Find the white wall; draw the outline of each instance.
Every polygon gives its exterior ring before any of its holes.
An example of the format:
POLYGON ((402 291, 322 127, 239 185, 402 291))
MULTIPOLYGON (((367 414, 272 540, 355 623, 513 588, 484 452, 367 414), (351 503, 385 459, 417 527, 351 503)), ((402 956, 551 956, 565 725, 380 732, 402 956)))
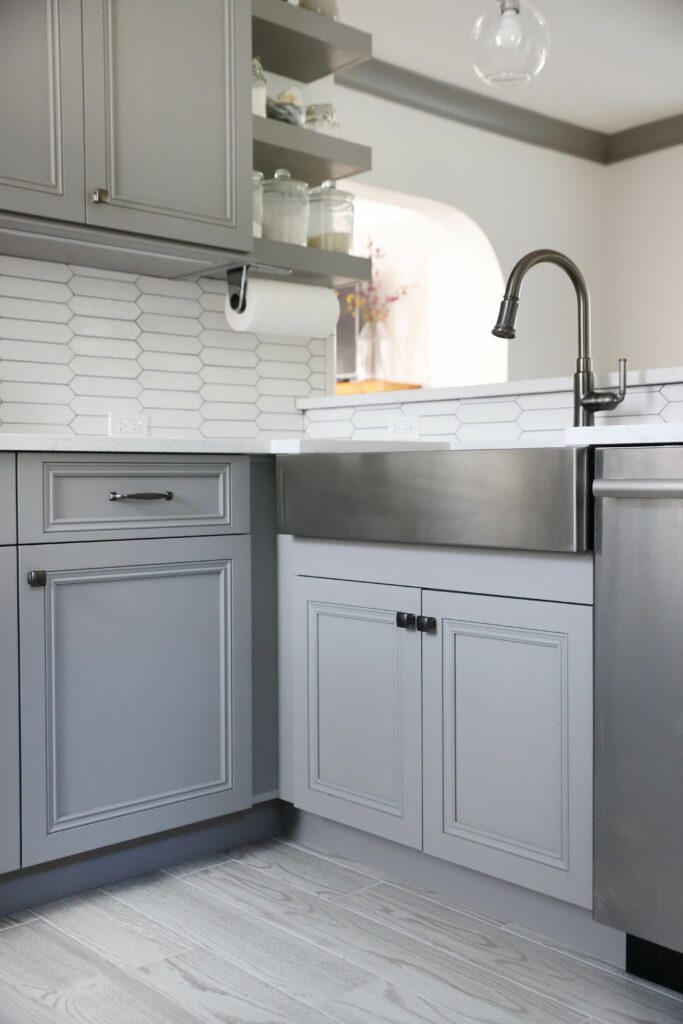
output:
POLYGON ((683 144, 675 147, 615 164, 608 168, 607 221, 608 256, 606 282, 607 307, 610 323, 608 338, 612 365, 621 354, 627 356, 634 367, 665 367, 683 364, 683 316, 681 303, 683 266, 683 144))
MULTIPOLYGON (((581 265, 594 297, 594 332, 596 360, 600 368, 608 369, 609 349, 604 340, 605 306, 605 207, 606 167, 509 139, 353 91, 337 87, 335 98, 345 135, 373 146, 373 171, 361 179, 378 186, 451 204, 478 223, 491 241, 505 276, 519 257, 533 248, 550 247, 564 251, 581 265)), ((520 311, 518 341, 509 347, 510 379, 556 376, 573 371, 576 347, 576 309, 572 287, 560 269, 539 266, 526 282, 520 311)), ((495 322, 497 307, 491 309, 491 326, 495 322)))

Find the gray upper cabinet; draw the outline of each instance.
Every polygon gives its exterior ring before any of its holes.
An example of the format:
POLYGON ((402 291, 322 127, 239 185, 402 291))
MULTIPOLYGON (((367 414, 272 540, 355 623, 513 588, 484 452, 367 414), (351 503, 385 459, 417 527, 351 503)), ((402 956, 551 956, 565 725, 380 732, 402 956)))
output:
POLYGON ((248 535, 200 539, 129 541, 20 547, 19 597, 22 647, 21 698, 22 816, 22 865, 29 866, 231 813, 251 804, 251 651, 250 542, 248 535), (33 570, 45 571, 44 586, 30 587, 26 575, 33 570))
POLYGON ((81 0, 3 0, 0 4, 0 194, 0 209, 62 220, 84 221, 84 171, 81 0))
POLYGON ((424 614, 437 618, 437 631, 423 639, 424 735, 429 738, 424 747, 424 852, 588 908, 592 903, 592 608, 574 605, 425 591, 423 595, 424 614))
POLYGON ((250 250, 252 243, 251 186, 252 143, 250 85, 251 35, 250 4, 242 0, 89 0, 83 5, 87 224, 236 250, 250 250))
POLYGON ((293 615, 293 641, 294 801, 296 806, 350 826, 417 848, 421 846, 421 709, 420 638, 416 631, 396 627, 396 613, 402 611, 417 615, 420 611, 420 591, 410 588, 301 577, 295 580, 293 615))
POLYGON ((16 548, 0 546, 0 874, 18 869, 20 865, 20 816, 18 651, 16 585, 16 548))

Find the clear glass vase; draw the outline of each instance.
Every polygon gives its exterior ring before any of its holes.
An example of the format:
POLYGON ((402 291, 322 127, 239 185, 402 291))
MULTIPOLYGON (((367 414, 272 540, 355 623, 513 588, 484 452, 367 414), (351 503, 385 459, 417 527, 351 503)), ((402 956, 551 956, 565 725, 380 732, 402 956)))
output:
POLYGON ((374 380, 391 380, 392 339, 383 320, 375 323, 367 322, 359 333, 356 344, 356 377, 357 381, 374 380))

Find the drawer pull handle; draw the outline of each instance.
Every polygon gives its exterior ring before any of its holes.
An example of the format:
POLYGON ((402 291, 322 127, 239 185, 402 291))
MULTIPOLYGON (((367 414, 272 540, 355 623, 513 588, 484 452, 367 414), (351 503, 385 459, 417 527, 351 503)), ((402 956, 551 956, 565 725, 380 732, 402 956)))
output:
POLYGON ((109 500, 113 502, 124 501, 169 501, 173 500, 174 495, 172 491, 158 492, 141 492, 124 494, 114 491, 110 491, 109 500))
POLYGON ((431 617, 421 615, 417 617, 417 631, 425 633, 436 633, 437 629, 437 621, 435 617, 431 617))

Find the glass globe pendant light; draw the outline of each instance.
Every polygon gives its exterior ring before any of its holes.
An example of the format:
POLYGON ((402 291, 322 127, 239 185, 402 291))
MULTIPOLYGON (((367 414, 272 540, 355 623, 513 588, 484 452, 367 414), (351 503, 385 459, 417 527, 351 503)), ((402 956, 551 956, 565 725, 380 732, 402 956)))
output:
POLYGON ((495 8, 481 15, 474 26, 471 38, 472 55, 475 71, 482 80, 491 86, 502 86, 528 82, 540 72, 546 63, 549 49, 550 36, 546 21, 542 14, 526 0, 496 0, 495 8))

